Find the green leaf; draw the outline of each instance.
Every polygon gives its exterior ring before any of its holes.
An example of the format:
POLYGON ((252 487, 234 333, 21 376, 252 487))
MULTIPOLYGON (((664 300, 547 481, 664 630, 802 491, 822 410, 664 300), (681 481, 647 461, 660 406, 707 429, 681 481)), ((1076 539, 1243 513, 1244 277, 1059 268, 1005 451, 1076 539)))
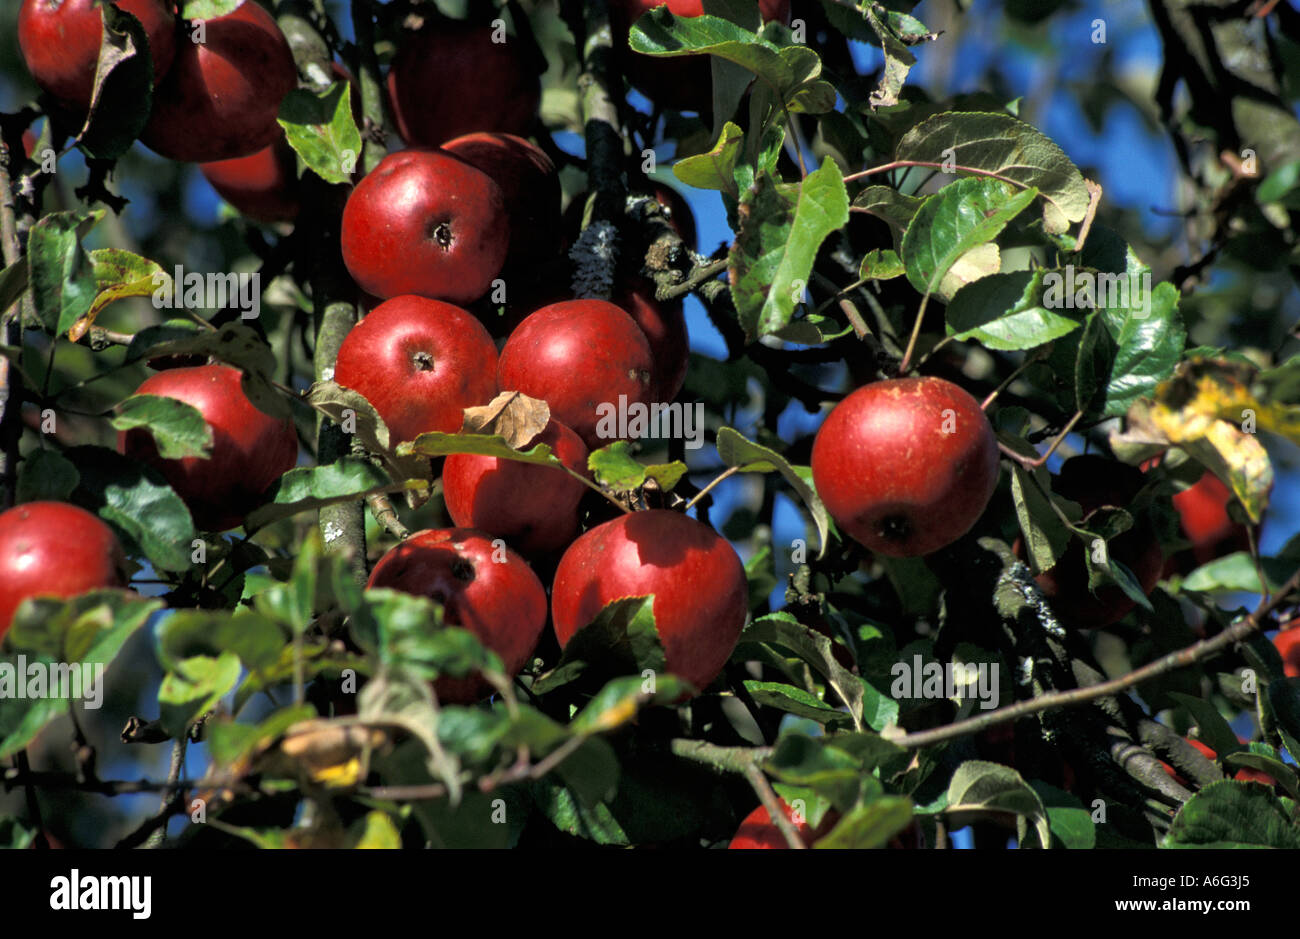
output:
MULTIPOLYGON (((1258 572, 1251 557, 1247 551, 1238 551, 1213 560, 1197 568, 1182 581, 1183 590, 1202 592, 1237 592, 1262 593, 1258 572)), ((1270 592, 1279 590, 1295 569, 1296 565, 1293 559, 1285 557, 1265 557, 1260 560, 1270 592)))
POLYGON ((349 83, 339 80, 319 95, 305 89, 294 89, 281 101, 278 121, 285 130, 289 144, 308 167, 328 183, 349 183, 360 157, 362 145, 361 138, 352 114, 349 83))
POLYGON ((876 248, 867 253, 860 264, 859 275, 860 280, 888 280, 901 276, 905 273, 905 267, 896 252, 891 249, 884 249, 876 248))
POLYGON ((189 20, 201 20, 215 18, 232 12, 241 5, 244 0, 185 0, 181 6, 183 18, 189 20))
POLYGON ((949 184, 922 204, 902 240, 900 254, 907 268, 908 279, 916 289, 926 294, 934 293, 944 299, 948 299, 940 289, 944 277, 965 254, 995 238, 1037 195, 1034 188, 1012 193, 1006 184, 987 178, 967 178, 949 184))
POLYGON ((538 444, 527 450, 515 450, 499 435, 491 435, 460 433, 427 432, 419 435, 415 441, 399 444, 398 454, 415 454, 428 457, 438 457, 459 453, 482 455, 532 464, 559 467, 563 465, 546 444, 538 444))
POLYGON ((896 161, 912 161, 940 166, 950 161, 958 174, 972 170, 1010 180, 1022 189, 1035 189, 1044 199, 1044 227, 1048 233, 1060 233, 1084 218, 1089 202, 1089 193, 1080 172, 1056 144, 1033 127, 1007 114, 994 112, 947 112, 930 117, 911 129, 900 140, 894 154, 896 161))
POLYGON ((818 849, 875 849, 885 847, 892 838, 911 824, 913 815, 912 801, 904 796, 888 795, 855 807, 838 821, 834 828, 813 846, 818 849))
POLYGON ((104 216, 104 209, 92 212, 52 212, 39 219, 30 231, 28 239, 28 261, 30 268, 30 285, 37 315, 47 330, 60 336, 88 312, 98 291, 91 263, 79 239, 104 216))
POLYGON ((351 616, 352 635, 359 645, 386 666, 408 671, 429 681, 444 674, 456 677, 464 677, 476 671, 502 672, 501 660, 466 629, 443 625, 442 608, 429 599, 385 588, 373 588, 365 591, 362 604, 351 616))
POLYGON ((643 465, 632 457, 629 443, 625 441, 616 441, 611 444, 593 451, 588 455, 588 465, 597 483, 617 491, 630 491, 642 486, 647 479, 654 479, 663 491, 667 492, 674 488, 687 471, 687 465, 679 460, 666 464, 643 465))
POLYGON ((607 675, 641 675, 648 670, 656 676, 668 676, 664 655, 653 613, 653 595, 620 599, 605 605, 589 625, 579 629, 565 647, 559 665, 533 682, 532 691, 541 696, 556 688, 592 674, 607 675))
POLYGON ((177 459, 187 457, 209 457, 213 443, 212 430, 199 410, 192 405, 174 398, 145 394, 136 394, 125 399, 119 406, 120 413, 110 420, 110 425, 121 432, 142 426, 152 435, 160 456, 166 459, 177 459))
POLYGON ((665 5, 650 10, 638 19, 630 31, 629 46, 634 52, 658 56, 675 56, 697 54, 710 54, 738 64, 752 72, 778 95, 783 96, 800 84, 800 79, 775 45, 738 25, 722 18, 707 15, 684 17, 675 16, 665 5))
POLYGON ((585 704, 583 708, 569 723, 569 732, 580 734, 606 732, 624 724, 635 716, 641 707, 651 702, 672 704, 685 689, 685 683, 675 676, 667 675, 656 678, 654 694, 646 693, 646 680, 640 676, 627 676, 611 680, 585 704))
POLYGON ((1032 473, 1018 464, 1013 464, 1011 483, 1013 500, 1019 525, 1034 571, 1045 571, 1055 566, 1065 553, 1072 538, 1072 532, 1053 508, 1046 487, 1046 468, 1040 468, 1032 473))
POLYGON ((48 597, 30 598, 20 605, 5 639, 10 651, 0 655, 0 760, 26 747, 49 722, 67 714, 74 700, 87 698, 87 686, 76 687, 75 682, 91 667, 90 681, 97 684, 91 699, 104 693, 103 682, 93 673, 100 667, 107 670, 130 637, 147 622, 150 615, 161 607, 159 599, 143 598, 123 590, 99 590, 66 600, 48 597), (33 665, 60 682, 60 688, 46 687, 47 696, 18 698, 10 681, 21 678, 18 655, 25 655, 28 676, 33 665), (69 694, 49 693, 63 690, 69 694))
POLYGON ((1052 843, 1047 811, 1040 797, 1015 770, 999 764, 971 759, 961 764, 953 775, 948 788, 949 816, 969 812, 989 812, 1014 813, 1017 817, 1020 846, 1025 847, 1026 823, 1032 823, 1040 845, 1045 848, 1052 843))
POLYGON ((1067 849, 1090 849, 1096 847, 1096 828, 1089 811, 1077 797, 1040 780, 1031 780, 1030 784, 1045 806, 1052 835, 1067 849))
POLYGON ((687 157, 677 162, 673 167, 673 172, 677 179, 686 184, 701 189, 728 192, 734 197, 740 198, 734 177, 736 163, 742 149, 744 135, 742 129, 728 120, 724 125, 716 144, 709 152, 687 157))
POLYGON ((1214 705, 1205 699, 1171 691, 1167 696, 1188 711, 1199 729, 1198 738, 1221 758, 1244 748, 1239 742, 1236 735, 1214 705))
POLYGON ((768 760, 764 763, 764 769, 775 778, 784 782, 811 788, 830 799, 838 808, 845 809, 857 802, 861 792, 864 776, 860 762, 848 753, 829 742, 792 731, 781 736, 768 760))
POLYGON ((848 714, 825 704, 815 696, 801 689, 785 683, 750 680, 744 680, 744 686, 756 703, 818 722, 825 725, 832 725, 852 721, 848 714))
POLYGON ((1219 848, 1264 847, 1292 849, 1300 848, 1300 829, 1291 821, 1285 808, 1271 789, 1260 784, 1225 781, 1211 784, 1197 793, 1178 810, 1162 846, 1169 848, 1219 848))
POLYGON ((68 501, 80 478, 75 466, 55 450, 36 449, 27 454, 20 463, 14 499, 18 504, 35 501, 68 501))
POLYGON ((87 332, 100 312, 114 301, 125 298, 152 296, 172 280, 157 263, 128 251, 116 249, 96 249, 88 253, 96 286, 97 294, 85 316, 68 326, 67 333, 71 341, 77 341, 87 332))
POLYGON ((159 661, 166 669, 176 669, 184 660, 198 656, 216 657, 227 651, 236 655, 245 668, 254 672, 277 662, 289 638, 279 627, 263 616, 247 608, 240 608, 233 612, 200 610, 178 610, 164 617, 155 630, 155 639, 159 661))
POLYGON ((960 341, 974 339, 989 348, 1000 351, 1013 351, 1034 348, 1073 332, 1081 326, 1080 320, 1051 311, 1042 305, 1042 271, 1024 272, 987 275, 958 290, 948 305, 946 311, 948 333, 960 341))
POLYGON ((716 441, 717 450, 722 461, 729 467, 739 467, 746 472, 779 472, 801 498, 811 514, 819 536, 819 558, 824 554, 830 525, 830 519, 824 505, 808 480, 782 456, 775 451, 749 440, 732 428, 723 426, 718 430, 716 441))
POLYGON ((907 195, 887 186, 878 185, 864 187, 854 198, 852 205, 855 210, 862 211, 875 215, 887 223, 893 231, 896 245, 900 243, 902 238, 925 199, 917 196, 907 195))
POLYGON ((1095 321, 1095 332, 1089 345, 1087 335, 1074 334, 1057 343, 1048 364, 1054 367, 1058 356, 1076 356, 1078 365, 1063 374, 1076 372, 1080 401, 1092 417, 1122 417, 1139 397, 1152 397, 1157 385, 1171 376, 1182 355, 1187 336, 1178 311, 1178 290, 1166 281, 1150 289, 1151 271, 1122 239, 1108 228, 1096 226, 1080 258, 1083 265, 1100 273, 1094 294, 1098 308, 1088 319, 1095 321))
POLYGON ((371 494, 390 491, 399 488, 385 471, 368 460, 352 456, 344 456, 333 462, 317 466, 297 467, 284 474, 278 481, 271 501, 250 513, 245 524, 251 530, 261 528, 276 521, 307 511, 342 502, 361 500, 371 494))
MULTIPOLYGON (((863 720, 863 701, 867 685, 836 661, 831 640, 797 621, 791 614, 781 611, 755 619, 742 633, 739 643, 749 642, 775 644, 788 649, 814 668, 849 708, 849 713, 855 722, 863 720)), ((894 717, 898 713, 895 704, 894 717)))
POLYGON ((218 657, 198 656, 183 661, 165 675, 159 689, 160 721, 164 729, 175 738, 184 734, 191 723, 216 706, 220 699, 235 687, 240 675, 240 660, 233 652, 223 652, 218 657))
POLYGON ((192 566, 190 554, 196 534, 188 508, 156 470, 106 448, 90 446, 69 448, 64 454, 79 472, 79 481, 72 500, 112 523, 129 537, 157 568, 169 571, 184 571, 192 566))
POLYGON ((732 292, 742 328, 750 341, 779 330, 789 322, 802 299, 817 252, 827 236, 847 223, 849 200, 839 168, 828 156, 820 169, 809 174, 797 188, 779 183, 766 174, 743 197, 741 225, 729 256, 732 292))

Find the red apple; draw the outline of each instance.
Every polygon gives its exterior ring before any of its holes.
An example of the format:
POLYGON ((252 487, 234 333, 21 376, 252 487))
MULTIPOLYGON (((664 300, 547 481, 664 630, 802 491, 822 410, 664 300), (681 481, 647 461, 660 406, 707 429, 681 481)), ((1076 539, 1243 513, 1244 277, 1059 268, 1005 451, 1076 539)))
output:
POLYGON ((334 380, 364 395, 388 426, 392 445, 430 431, 457 432, 462 425, 463 409, 488 403, 496 395, 496 347, 483 325, 469 313, 451 304, 416 296, 400 296, 379 305, 348 333, 338 352, 334 380))
POLYGON ((1194 485, 1174 495, 1172 501, 1180 516, 1183 534, 1193 544, 1191 549, 1197 564, 1204 564, 1218 557, 1238 551, 1249 550, 1249 537, 1245 526, 1232 520, 1228 513, 1228 503, 1236 498, 1231 489, 1208 469, 1194 485))
POLYGON ((412 145, 437 146, 460 135, 481 131, 526 135, 536 119, 540 98, 540 77, 520 52, 520 41, 509 35, 499 36, 505 41, 497 42, 493 27, 446 21, 428 26, 402 39, 388 75, 387 85, 400 135, 412 145))
POLYGON ((560 183, 554 164, 539 147, 515 135, 480 132, 461 136, 444 144, 442 148, 484 173, 500 187, 509 218, 510 234, 509 258, 512 263, 530 263, 556 256, 559 246, 557 232, 560 222, 560 183))
POLYGON ((0 637, 9 629, 18 606, 26 599, 39 596, 72 597, 95 589, 126 586, 124 553, 113 531, 95 515, 71 504, 47 501, 20 504, 0 514, 0 637))
MULTIPOLYGON (((766 807, 761 804, 745 817, 729 845, 728 849, 788 849, 789 847, 783 834, 775 823, 766 807)), ((783 810, 794 826, 801 841, 809 847, 830 828, 825 820, 816 832, 805 818, 795 819, 794 810, 788 803, 781 801, 783 810)))
POLYGON ((1273 641, 1281 656, 1284 664, 1284 673, 1287 677, 1300 678, 1300 626, 1293 625, 1291 628, 1280 632, 1275 636, 1273 641))
POLYGON ((747 612, 747 585, 741 561, 730 544, 705 524, 675 511, 656 509, 623 515, 587 531, 568 548, 557 567, 552 592, 552 617, 557 638, 562 648, 607 605, 617 599, 654 594, 653 613, 669 671, 703 691, 721 672, 743 629, 747 612))
POLYGON ((296 154, 282 133, 276 142, 248 156, 199 164, 200 172, 223 198, 242 214, 262 223, 287 222, 296 218, 300 209, 296 154))
POLYGON ((342 256, 350 274, 364 291, 387 298, 410 294, 454 302, 471 302, 484 294, 505 263, 510 239, 509 221, 502 191, 487 175, 446 152, 408 150, 389 155, 353 189, 343 212, 341 235, 342 256))
MULTIPOLYGON (((1262 771, 1247 767, 1240 767, 1232 777, 1236 781, 1252 781, 1271 786, 1276 784, 1274 779, 1262 771)), ((1218 759, 1216 751, 1200 741, 1192 738, 1183 738, 1210 761, 1217 763, 1218 759)), ((1161 761, 1161 765, 1168 774, 1178 782, 1185 787, 1190 784, 1170 765, 1161 761)), ((1239 739, 1244 745, 1246 740, 1239 739)))
POLYGON ((965 390, 941 378, 925 377, 878 381, 855 390, 831 411, 816 436, 811 457, 813 479, 823 503, 842 530, 868 548, 886 555, 904 557, 928 554, 956 541, 975 524, 990 500, 997 483, 999 458, 996 438, 979 404, 965 390))
POLYGON ((194 42, 194 28, 180 40, 172 70, 156 91, 151 119, 139 139, 160 155, 177 161, 210 162, 248 156, 274 143, 283 131, 277 121, 281 101, 297 84, 297 71, 288 42, 271 15, 253 0, 247 0, 231 13, 204 21, 205 42, 194 42))
POLYGON ((681 298, 661 302, 654 298, 655 287, 652 282, 639 278, 633 285, 616 295, 613 302, 628 313, 644 333, 649 344, 654 365, 651 381, 650 400, 657 402, 671 402, 683 387, 689 362, 689 337, 681 298))
MULTIPOLYGON (((704 13, 702 0, 611 0, 610 17, 615 37, 615 46, 622 58, 622 64, 629 82, 644 93, 657 104, 679 110, 711 111, 712 75, 709 57, 705 55, 680 56, 668 58, 655 57, 634 52, 628 46, 628 36, 631 25, 645 13, 655 7, 666 6, 677 17, 696 17, 704 13)), ((790 15, 790 0, 759 0, 759 11, 764 22, 779 21, 788 23, 790 15)))
MULTIPOLYGON (((1110 625, 1125 616, 1136 604, 1118 585, 1108 584, 1099 588, 1095 594, 1089 590, 1083 543, 1075 538, 1054 567, 1039 574, 1036 579, 1057 615, 1067 625, 1085 630, 1110 625)), ((1054 491, 1082 506, 1084 521, 1101 506, 1126 507, 1143 485, 1143 475, 1137 468, 1095 455, 1082 455, 1066 460, 1053 484, 1054 491)), ((1131 528, 1110 540, 1108 547, 1112 557, 1129 568, 1144 592, 1149 594, 1159 580, 1164 566, 1164 557, 1153 526, 1145 516, 1139 515, 1131 528)))
MULTIPOLYGON (((528 660, 546 623, 546 590, 525 560, 510 549, 496 544, 488 534, 470 529, 455 528, 419 531, 385 554, 373 568, 367 587, 385 587, 433 599, 444 607, 444 624, 466 628, 501 658, 507 675, 514 677, 528 660)), ((442 702, 469 704, 489 693, 492 687, 478 674, 460 678, 443 676, 435 682, 435 692, 442 702)))
MULTIPOLYGON (((442 473, 444 500, 449 514, 456 526, 479 529, 503 539, 523 553, 530 556, 563 550, 573 539, 579 527, 578 505, 587 487, 563 470, 473 454, 453 454, 446 458, 442 473)), ((573 431, 553 419, 523 450, 544 443, 569 469, 586 476, 588 449, 573 431)))
MULTIPOLYGON (((72 109, 85 112, 90 106, 103 32, 103 20, 95 0, 24 0, 18 14, 17 39, 24 59, 36 83, 44 90, 72 109)), ((153 64, 155 85, 159 83, 171 68, 175 52, 175 20, 170 3, 159 0, 117 0, 117 7, 138 19, 145 31, 153 64)))
POLYGON ((547 306, 526 317, 510 336, 501 352, 498 374, 500 390, 518 390, 531 397, 546 400, 555 418, 575 431, 591 450, 609 444, 617 435, 601 436, 607 430, 596 410, 602 403, 617 408, 622 395, 628 404, 648 402, 654 370, 652 354, 644 333, 624 310, 603 300, 570 300, 547 306))
POLYGON ((209 457, 161 458, 150 433, 139 428, 119 433, 119 450, 157 469, 189 508, 195 523, 201 530, 224 531, 241 524, 248 513, 262 502, 265 491, 297 462, 298 441, 292 420, 275 418, 258 409, 242 391, 240 370, 224 365, 207 365, 170 369, 148 377, 135 392, 177 399, 198 409, 212 429, 213 443, 209 457))

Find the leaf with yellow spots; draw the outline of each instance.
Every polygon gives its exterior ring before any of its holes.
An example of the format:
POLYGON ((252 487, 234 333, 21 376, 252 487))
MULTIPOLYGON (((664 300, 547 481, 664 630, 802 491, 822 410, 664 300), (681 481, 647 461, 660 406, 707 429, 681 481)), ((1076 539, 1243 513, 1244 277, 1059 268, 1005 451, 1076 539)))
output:
POLYGON ((1198 358, 1180 364, 1174 376, 1156 387, 1153 401, 1138 400, 1126 415, 1127 430, 1112 435, 1111 442, 1120 456, 1134 462, 1171 446, 1180 447, 1231 487, 1252 521, 1258 522, 1266 510, 1274 476, 1267 453, 1255 434, 1258 429, 1273 431, 1300 444, 1300 409, 1281 403, 1261 400, 1254 390, 1258 371, 1245 362, 1198 358))
POLYGON ((351 826, 350 835, 356 839, 352 847, 356 849, 397 849, 401 847, 401 836, 391 817, 384 812, 375 810, 370 812, 351 826))

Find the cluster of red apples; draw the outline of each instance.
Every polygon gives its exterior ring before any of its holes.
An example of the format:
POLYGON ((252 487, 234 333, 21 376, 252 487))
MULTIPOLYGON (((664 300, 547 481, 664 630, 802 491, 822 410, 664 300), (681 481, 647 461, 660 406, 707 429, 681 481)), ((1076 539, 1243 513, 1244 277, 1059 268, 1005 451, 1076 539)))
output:
MULTIPOLYGON (((571 298, 548 272, 564 271, 560 184, 553 161, 527 137, 538 129, 539 83, 535 69, 487 27, 441 22, 407 35, 392 61, 385 88, 397 131, 407 144, 357 181, 342 213, 341 256, 357 287, 377 303, 345 339, 333 378, 369 400, 398 444, 430 431, 459 431, 464 411, 511 389, 548 403, 552 419, 529 445, 546 444, 575 473, 586 474, 589 451, 610 442, 597 436, 597 404, 673 400, 685 381, 688 341, 680 302, 660 304, 648 283, 631 279, 611 301, 571 298), (517 317, 484 319, 467 309, 502 287, 517 317)), ((702 690, 718 675, 747 617, 747 582, 735 550, 710 527, 666 509, 634 512, 580 532, 581 482, 559 469, 462 454, 446 458, 441 472, 447 511, 455 527, 414 533, 376 562, 368 584, 431 597, 443 604, 448 622, 470 629, 515 673, 525 666, 549 617, 562 647, 614 599, 650 594, 669 669, 702 690), (561 554, 549 595, 528 560, 561 554)), ((811 460, 816 490, 842 531, 875 553, 898 557, 926 556, 970 532, 994 494, 999 476, 998 442, 979 402, 953 382, 927 377, 879 381, 854 391, 831 412, 815 439, 811 460)), ((144 143, 164 157, 194 163, 230 204, 256 222, 292 223, 301 207, 296 158, 276 120, 281 99, 298 84, 291 48, 272 17, 253 1, 206 22, 204 43, 196 43, 168 0, 117 0, 145 28, 157 85, 144 143)), ((219 532, 238 526, 299 456, 294 425, 260 411, 244 394, 238 369, 212 364, 159 370, 137 392, 172 397, 197 407, 214 432, 209 458, 163 459, 145 429, 121 434, 121 451, 157 469, 188 506, 198 528, 219 532)), ((123 552, 110 527, 80 507, 33 502, 0 514, 0 635, 23 598, 40 594, 65 596, 126 583, 123 552)), ((23 0, 18 39, 32 76, 64 109, 88 111, 101 33, 100 13, 89 0, 23 0)), ((1037 580, 1064 621, 1083 629, 1113 624, 1135 605, 1118 586, 1089 591, 1080 543, 1037 580)), ((1244 529, 1227 516, 1231 493, 1209 474, 1173 499, 1197 563, 1245 546, 1244 529)), ((1126 507, 1145 481, 1142 471, 1098 456, 1068 460, 1052 484, 1088 516, 1106 507, 1126 507)), ((667 63, 626 53, 622 68, 632 84, 663 105, 685 107, 708 82, 706 58, 667 63)), ((1110 546, 1148 593, 1167 567, 1154 529, 1142 519, 1110 546)), ((763 808, 748 819, 732 847, 766 847, 783 843, 763 808)), ((480 677, 438 681, 442 699, 470 703, 488 691, 480 677)), ((686 242, 695 240, 689 210, 670 191, 655 192, 686 242)), ((611 5, 611 21, 620 37, 653 2, 622 0, 611 5)), ((1300 628, 1278 637, 1290 676, 1300 674, 1300 628)), ((789 0, 759 3, 765 20, 789 21, 789 0)), ((677 16, 700 15, 701 3, 672 0, 677 16)), ((799 821, 800 838, 816 837, 799 821)))

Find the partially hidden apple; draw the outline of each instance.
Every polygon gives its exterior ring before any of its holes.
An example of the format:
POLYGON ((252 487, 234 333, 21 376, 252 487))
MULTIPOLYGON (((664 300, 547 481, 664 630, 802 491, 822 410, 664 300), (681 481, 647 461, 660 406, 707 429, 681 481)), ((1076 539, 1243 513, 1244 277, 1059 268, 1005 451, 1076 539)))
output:
POLYGON ((444 144, 442 148, 484 173, 500 187, 509 219, 510 235, 509 260, 512 265, 535 263, 555 256, 560 244, 557 234, 560 218, 561 189, 555 166, 548 156, 537 146, 522 138, 511 134, 479 132, 458 137, 444 144))
MULTIPOLYGON (((786 849, 790 847, 780 829, 765 806, 760 804, 742 822, 728 846, 729 849, 786 849)), ((805 846, 811 847, 815 841, 830 830, 838 816, 830 811, 815 830, 804 817, 796 817, 794 808, 782 800, 781 805, 786 816, 794 826, 797 834, 805 846)))
MULTIPOLYGON (((1053 567, 1038 574, 1036 580, 1058 617, 1067 625, 1082 629, 1097 628, 1114 624, 1137 604, 1119 585, 1105 584, 1094 593, 1089 588, 1083 541, 1073 539, 1063 555, 1053 567)), ((1143 475, 1137 468, 1093 454, 1071 457, 1064 462, 1053 484, 1054 492, 1082 506, 1084 522, 1103 505, 1125 509, 1143 486, 1143 475)), ((1133 526, 1109 541, 1108 548, 1111 557, 1129 568, 1144 593, 1149 594, 1159 580, 1164 566, 1164 557, 1154 528, 1145 515, 1139 514, 1133 526)))
POLYGON ((389 429, 392 446, 430 431, 457 432, 462 425, 463 409, 488 403, 496 393, 496 348, 486 329, 474 316, 451 304, 416 296, 398 296, 379 305, 348 332, 338 352, 334 380, 362 394, 372 404, 389 429))
POLYGON ((689 336, 681 298, 664 301, 656 300, 654 284, 641 278, 614 296, 613 302, 628 313, 643 332, 649 344, 653 361, 650 395, 651 402, 672 402, 683 387, 689 362, 689 336))
POLYGON ((1285 676, 1292 678, 1300 678, 1300 626, 1292 626, 1291 628, 1280 632, 1275 636, 1273 641, 1283 660, 1285 676))
POLYGON ((616 423, 601 418, 615 411, 624 395, 626 404, 649 402, 652 390, 653 356, 644 333, 626 311, 607 301, 592 299, 566 301, 546 306, 525 318, 509 337, 501 351, 498 369, 500 390, 518 390, 531 397, 547 401, 553 416, 578 434, 589 448, 595 449, 617 440, 616 423))
POLYGON ((562 648, 609 603, 624 598, 654 595, 652 608, 668 671, 703 691, 718 676, 737 643, 747 616, 747 586, 743 568, 734 548, 711 528, 679 512, 657 509, 626 514, 588 530, 568 548, 557 567, 552 590, 552 618, 557 639, 562 648))
POLYGON ((435 147, 464 134, 482 131, 526 135, 536 119, 540 98, 539 75, 523 54, 520 41, 493 28, 457 21, 432 23, 402 39, 388 75, 387 85, 400 135, 411 145, 435 147))
MULTIPOLYGON (((73 110, 81 112, 89 111, 103 33, 103 18, 95 0, 24 0, 18 14, 17 33, 19 47, 29 70, 38 86, 73 110)), ((175 53, 175 18, 170 4, 164 0, 117 0, 117 7, 139 20, 146 34, 153 65, 155 85, 160 83, 171 67, 175 53)))
POLYGON ((211 365, 169 369, 148 377, 134 393, 173 398, 197 408, 212 429, 213 443, 209 456, 166 459, 159 455, 151 433, 138 427, 118 434, 119 450, 157 469, 189 508, 196 526, 205 531, 224 531, 242 524, 247 513, 262 503, 266 490, 296 463, 299 443, 292 421, 271 416, 252 404, 241 387, 241 371, 227 365, 211 365))
MULTIPOLYGON (((425 530, 411 535, 387 553, 374 565, 367 586, 389 588, 435 600, 444 607, 444 625, 464 627, 501 658, 506 674, 512 678, 525 665, 545 626, 547 607, 545 588, 524 559, 512 550, 494 542, 491 536, 469 528, 425 530)), ((480 675, 439 677, 434 686, 438 698, 445 703, 470 704, 491 692, 491 685, 480 675)))
POLYGON ((978 402, 962 388, 938 377, 890 379, 868 384, 851 393, 832 410, 818 432, 812 449, 811 466, 816 488, 829 513, 846 533, 872 551, 891 556, 906 557, 928 554, 954 542, 973 527, 990 500, 997 484, 999 452, 993 431, 978 402))
POLYGON ((113 531, 95 515, 71 504, 51 501, 37 501, 19 505, 0 513, 0 638, 8 630, 19 605, 28 598, 46 596, 68 598, 94 589, 126 586, 124 553, 113 531))
POLYGON ((243 215, 263 223, 287 222, 296 219, 300 209, 299 184, 296 155, 283 134, 275 142, 248 156, 199 164, 200 172, 222 197, 243 215))
POLYGON ((283 131, 277 121, 281 100, 297 86, 297 71, 288 42, 273 17, 254 0, 247 0, 229 13, 203 21, 179 42, 172 68, 155 93, 152 115, 139 139, 153 150, 168 159, 203 163, 247 156, 273 144, 283 131), (201 26, 203 42, 196 41, 201 26))
POLYGON ((488 175, 445 151, 406 150, 388 155, 358 184, 349 197, 343 213, 341 232, 342 257, 351 276, 364 291, 387 299, 408 293, 458 303, 471 302, 483 295, 504 266, 510 243, 509 219, 502 190, 488 175))
MULTIPOLYGON (((456 526, 479 529, 502 539, 528 557, 562 550, 574 539, 579 527, 578 507, 586 486, 562 469, 474 454, 452 454, 446 458, 442 473, 444 501, 448 512, 456 526)), ((526 450, 540 444, 547 445, 559 460, 572 471, 587 476, 587 448, 574 432, 552 418, 543 430, 521 449, 526 450)))

